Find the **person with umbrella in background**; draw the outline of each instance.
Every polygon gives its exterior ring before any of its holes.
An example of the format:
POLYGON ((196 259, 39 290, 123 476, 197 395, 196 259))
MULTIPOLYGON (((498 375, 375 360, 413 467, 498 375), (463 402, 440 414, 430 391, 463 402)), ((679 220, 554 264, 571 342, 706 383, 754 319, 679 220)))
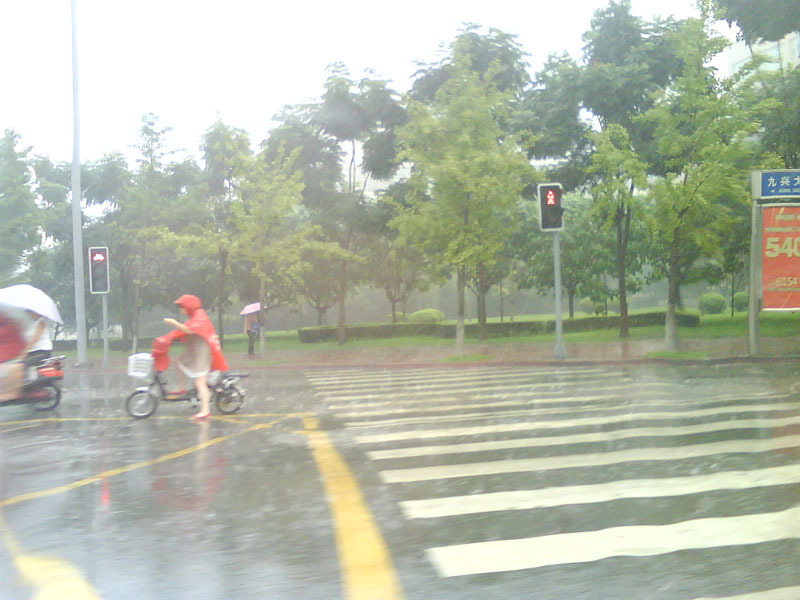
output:
POLYGON ((249 358, 255 358, 255 342, 258 338, 260 333, 260 326, 258 314, 260 310, 260 303, 247 304, 240 313, 244 318, 244 332, 248 337, 248 354, 249 358))

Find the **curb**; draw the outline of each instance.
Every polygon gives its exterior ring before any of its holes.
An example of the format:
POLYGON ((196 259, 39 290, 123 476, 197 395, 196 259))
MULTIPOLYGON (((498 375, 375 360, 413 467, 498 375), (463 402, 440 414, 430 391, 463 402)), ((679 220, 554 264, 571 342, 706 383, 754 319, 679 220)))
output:
MULTIPOLYGON (((657 358, 605 359, 548 359, 493 361, 461 361, 447 362, 442 360, 434 361, 402 362, 312 362, 265 365, 254 365, 238 364, 231 370, 250 371, 279 371, 353 369, 447 369, 480 367, 493 368, 534 366, 538 367, 601 366, 644 365, 700 366, 705 365, 710 366, 740 364, 761 364, 777 362, 789 362, 800 361, 800 355, 760 356, 741 355, 728 357, 716 357, 704 359, 657 358)), ((71 365, 70 368, 81 372, 90 370, 101 373, 114 373, 127 370, 125 365, 103 367, 94 363, 87 363, 83 365, 71 365)))

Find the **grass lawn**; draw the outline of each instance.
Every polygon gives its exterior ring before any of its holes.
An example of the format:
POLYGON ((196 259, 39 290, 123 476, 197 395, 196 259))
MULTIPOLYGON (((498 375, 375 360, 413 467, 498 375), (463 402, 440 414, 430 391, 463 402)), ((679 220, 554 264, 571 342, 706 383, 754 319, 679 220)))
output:
MULTIPOLYGON (((368 348, 397 348, 452 347, 453 339, 428 336, 414 336, 378 339, 353 339, 343 346, 334 341, 309 344, 299 342, 296 330, 265 332, 265 341, 270 356, 280 356, 281 351, 307 351, 311 352, 349 350, 368 348)), ((683 339, 704 339, 746 337, 748 332, 747 314, 743 312, 734 314, 701 315, 699 327, 679 327, 679 337, 683 339)), ((759 323, 761 337, 784 337, 800 335, 800 312, 761 312, 759 323)), ((490 338, 484 342, 470 337, 465 340, 466 356, 449 360, 478 360, 481 356, 470 352, 470 346, 517 344, 554 344, 555 334, 540 335, 490 338)), ((563 334, 566 343, 597 342, 610 342, 619 340, 617 328, 563 334)), ((631 327, 630 340, 657 339, 664 337, 664 326, 631 327)), ((227 334, 225 338, 225 353, 246 353, 248 344, 247 337, 242 334, 227 334)), ((101 346, 88 348, 89 361, 102 361, 103 351, 101 346)), ((111 351, 111 357, 126 357, 129 351, 111 351)), ((529 318, 539 320, 552 318, 552 315, 536 315, 529 318)), ((77 354, 75 350, 64 352, 69 358, 75 358, 77 354)), ((515 321, 528 320, 524 317, 515 317, 515 321)), ((146 347, 139 351, 148 351, 146 347)))

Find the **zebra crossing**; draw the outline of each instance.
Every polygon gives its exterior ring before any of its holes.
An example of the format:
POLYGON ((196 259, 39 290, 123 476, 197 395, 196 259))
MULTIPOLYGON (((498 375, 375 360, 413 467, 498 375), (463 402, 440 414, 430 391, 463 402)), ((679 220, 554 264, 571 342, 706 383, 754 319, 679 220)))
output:
POLYGON ((389 489, 407 523, 431 523, 431 540, 420 539, 421 551, 440 578, 495 576, 504 573, 534 573, 539 581, 563 582, 567 573, 570 589, 560 596, 555 584, 540 598, 628 598, 632 594, 598 589, 598 571, 611 561, 624 571, 650 573, 659 559, 676 567, 662 576, 670 583, 650 588, 636 597, 673 599, 728 598, 759 600, 800 599, 800 572, 795 567, 800 538, 800 396, 792 391, 790 379, 739 369, 726 374, 647 367, 587 366, 430 369, 387 371, 316 371, 305 373, 323 407, 342 422, 349 439, 389 489), (719 564, 724 556, 729 572, 697 573, 697 563, 719 564))

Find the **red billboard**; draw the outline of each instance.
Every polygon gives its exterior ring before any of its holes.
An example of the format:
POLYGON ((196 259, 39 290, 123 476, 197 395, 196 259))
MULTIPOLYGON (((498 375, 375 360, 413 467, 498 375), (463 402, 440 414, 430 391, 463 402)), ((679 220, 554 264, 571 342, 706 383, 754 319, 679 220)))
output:
POLYGON ((800 204, 768 206, 762 207, 762 309, 767 310, 791 310, 800 308, 800 204))

